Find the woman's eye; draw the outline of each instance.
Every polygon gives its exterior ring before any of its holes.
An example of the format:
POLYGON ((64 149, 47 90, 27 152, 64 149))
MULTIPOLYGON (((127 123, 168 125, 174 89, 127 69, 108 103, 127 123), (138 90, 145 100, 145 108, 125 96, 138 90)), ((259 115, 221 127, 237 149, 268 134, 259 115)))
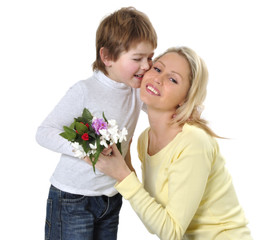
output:
POLYGON ((141 58, 136 58, 138 59, 132 59, 135 61, 141 61, 141 58))
POLYGON ((158 72, 162 72, 161 71, 159 68, 155 67, 154 66, 154 70, 158 72))
POLYGON ((176 84, 178 83, 177 80, 173 79, 175 78, 170 78, 170 81, 176 84))

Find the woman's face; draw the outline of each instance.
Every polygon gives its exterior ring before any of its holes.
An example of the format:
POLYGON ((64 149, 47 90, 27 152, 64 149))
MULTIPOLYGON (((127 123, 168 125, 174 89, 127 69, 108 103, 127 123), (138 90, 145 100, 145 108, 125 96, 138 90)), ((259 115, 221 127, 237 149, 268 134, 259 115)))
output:
POLYGON ((175 52, 167 53, 161 57, 155 62, 150 70, 146 72, 142 81, 141 86, 140 92, 142 101, 147 104, 147 106, 166 111, 170 111, 174 112, 180 103, 182 104, 187 95, 190 85, 189 79, 190 73, 190 68, 188 63, 186 59, 175 52))

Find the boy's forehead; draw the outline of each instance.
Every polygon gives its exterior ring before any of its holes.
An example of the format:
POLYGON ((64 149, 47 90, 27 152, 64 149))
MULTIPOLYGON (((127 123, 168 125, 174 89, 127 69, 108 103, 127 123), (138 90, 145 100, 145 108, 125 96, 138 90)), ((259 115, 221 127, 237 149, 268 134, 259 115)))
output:
POLYGON ((135 55, 145 55, 149 53, 153 53, 154 52, 154 48, 152 44, 147 41, 141 41, 143 42, 139 42, 131 45, 128 50, 127 52, 130 52, 135 55))

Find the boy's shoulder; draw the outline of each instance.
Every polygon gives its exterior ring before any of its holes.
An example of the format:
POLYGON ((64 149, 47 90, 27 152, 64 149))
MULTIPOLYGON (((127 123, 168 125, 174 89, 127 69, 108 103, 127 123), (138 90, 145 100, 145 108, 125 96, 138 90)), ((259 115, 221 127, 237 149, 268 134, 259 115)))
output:
POLYGON ((141 101, 140 98, 140 89, 138 88, 133 88, 124 84, 124 83, 117 82, 107 77, 103 72, 99 71, 94 71, 92 75, 86 79, 80 80, 73 85, 74 86, 72 87, 77 89, 77 91, 81 91, 84 95, 91 95, 104 96, 104 98, 111 98, 116 96, 120 98, 127 97, 130 95, 136 101, 141 101))
POLYGON ((94 72, 91 76, 85 79, 78 80, 74 85, 75 86, 77 86, 83 88, 90 87, 95 84, 96 84, 97 81, 96 81, 98 78, 96 73, 94 72))

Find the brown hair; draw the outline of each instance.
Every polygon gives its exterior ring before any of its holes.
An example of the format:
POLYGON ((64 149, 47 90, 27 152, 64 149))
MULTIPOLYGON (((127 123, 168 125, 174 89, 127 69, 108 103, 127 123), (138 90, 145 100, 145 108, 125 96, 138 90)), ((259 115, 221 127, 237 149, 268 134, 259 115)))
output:
POLYGON ((118 58, 121 52, 129 50, 135 44, 142 41, 146 41, 151 44, 153 48, 157 48, 157 36, 156 32, 151 23, 148 17, 143 13, 139 11, 132 7, 128 7, 126 8, 122 8, 106 17, 102 20, 97 30, 96 35, 96 59, 93 64, 93 70, 100 70, 106 74, 105 64, 102 61, 100 55, 100 50, 103 46, 107 51, 107 55, 111 60, 116 61, 118 58))

